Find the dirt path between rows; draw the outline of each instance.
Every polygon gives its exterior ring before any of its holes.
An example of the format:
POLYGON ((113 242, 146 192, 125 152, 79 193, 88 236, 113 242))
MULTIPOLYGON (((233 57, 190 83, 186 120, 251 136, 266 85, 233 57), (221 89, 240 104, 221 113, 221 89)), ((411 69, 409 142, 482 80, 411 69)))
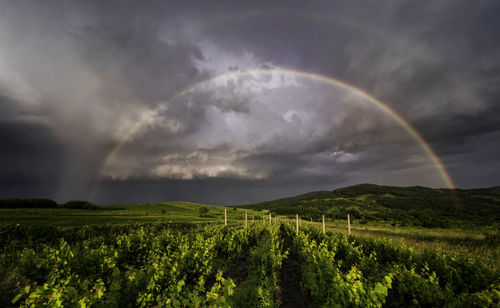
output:
MULTIPOLYGON (((290 249, 290 252, 286 259, 283 260, 282 266, 280 272, 277 295, 276 296, 280 303, 280 307, 290 308, 299 307, 309 307, 308 302, 305 296, 303 295, 300 284, 302 279, 302 273, 300 263, 297 255, 290 249)), ((284 239, 284 249, 289 249, 292 245, 290 239, 284 239)))
POLYGON ((250 264, 250 259, 249 252, 250 251, 246 250, 239 255, 231 264, 224 273, 225 278, 231 278, 235 283, 238 286, 247 278, 250 264))

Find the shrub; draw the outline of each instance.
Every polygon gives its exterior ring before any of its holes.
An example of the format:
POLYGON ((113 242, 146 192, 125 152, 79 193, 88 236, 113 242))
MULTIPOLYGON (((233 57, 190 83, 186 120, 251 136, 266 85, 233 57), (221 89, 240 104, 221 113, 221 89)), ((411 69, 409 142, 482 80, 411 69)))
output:
POLYGON ((95 205, 87 201, 73 200, 60 205, 58 206, 62 208, 77 209, 87 209, 92 210, 97 209, 99 208, 95 205))

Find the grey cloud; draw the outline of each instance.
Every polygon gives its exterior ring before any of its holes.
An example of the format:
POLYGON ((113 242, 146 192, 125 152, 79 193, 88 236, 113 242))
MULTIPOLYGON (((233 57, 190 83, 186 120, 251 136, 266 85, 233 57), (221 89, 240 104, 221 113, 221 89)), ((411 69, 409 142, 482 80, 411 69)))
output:
POLYGON ((86 197, 89 186, 100 170, 100 166, 110 148, 142 114, 183 87, 206 77, 206 73, 198 71, 193 62, 203 56, 195 45, 181 42, 169 43, 164 41, 159 30, 161 6, 144 8, 107 4, 103 6, 99 2, 86 4, 69 2, 65 5, 53 1, 44 5, 26 2, 22 3, 3 3, 6 13, 0 19, 2 26, 1 37, 3 49, 0 64, 0 85, 21 97, 32 96, 32 102, 19 101, 18 105, 30 109, 30 114, 48 121, 58 143, 65 149, 58 160, 63 164, 58 173, 60 186, 51 194, 60 200, 86 197), (24 93, 31 88, 34 94, 24 93), (23 86, 12 89, 17 84, 23 86))
MULTIPOLYGON (((392 119, 361 99, 351 97, 346 90, 323 85, 319 86, 307 79, 297 79, 287 86, 285 81, 272 87, 273 79, 283 80, 279 75, 274 77, 254 80, 245 77, 246 81, 257 81, 239 88, 245 98, 252 97, 253 102, 248 100, 245 113, 220 109, 218 105, 219 96, 210 93, 218 93, 220 86, 183 97, 168 103, 158 118, 153 118, 152 124, 144 127, 121 150, 105 171, 108 176, 124 179, 149 177, 191 179, 196 178, 227 177, 240 178, 297 181, 336 177, 340 174, 336 169, 345 170, 349 163, 359 158, 358 153, 371 146, 399 147, 404 144, 406 149, 417 149, 417 155, 423 155, 408 133, 396 125, 392 119), (187 131, 180 129, 173 133, 161 123, 177 120, 179 128, 196 123, 196 129, 187 131), (322 155, 322 161, 315 160, 322 155), (141 164, 136 163, 140 156, 141 164), (219 111, 210 109, 215 106, 219 111)), ((237 96, 232 101, 239 101, 237 96)), ((239 83, 238 77, 234 82, 239 83)))
MULTIPOLYGON (((250 18, 234 19, 229 27, 207 27, 203 32, 236 53, 244 50, 251 52, 263 62, 318 72, 347 81, 380 98, 412 123, 437 150, 446 163, 447 156, 467 149, 455 145, 468 143, 479 134, 498 131, 497 121, 493 120, 498 108, 498 67, 499 42, 494 30, 500 25, 493 12, 497 10, 498 4, 489 1, 482 5, 463 1, 459 3, 451 1, 427 4, 408 1, 404 2, 389 2, 373 8, 338 4, 334 16, 340 16, 342 20, 353 21, 353 24, 325 19, 309 19, 302 17, 320 10, 305 10, 304 14, 293 4, 287 7, 289 11, 297 11, 297 16, 270 11, 263 15, 255 14, 250 18), (259 37, 258 44, 246 38, 259 37)), ((377 144, 383 135, 374 130, 370 140, 377 144)))
POLYGON ((123 29, 120 23, 112 25, 101 25, 74 30, 73 34, 77 39, 80 51, 84 60, 100 78, 103 89, 104 95, 113 96, 125 91, 125 98, 138 100, 142 103, 152 105, 166 99, 181 89, 207 76, 202 74, 194 64, 194 60, 204 57, 196 46, 185 44, 170 44, 162 40, 159 31, 154 27, 148 24, 135 27, 123 29), (121 88, 117 89, 117 83, 121 88))
POLYGON ((252 68, 281 67, 312 72, 342 80, 376 96, 410 122, 432 146, 461 186, 497 184, 493 171, 498 169, 495 141, 498 132, 500 52, 498 2, 445 1, 426 3, 415 1, 392 1, 367 3, 310 1, 202 1, 196 2, 154 1, 119 1, 47 2, 7 2, 0 5, 4 13, 0 17, 0 85, 3 97, 0 137, 11 147, 0 152, 11 164, 2 164, 10 173, 2 182, 0 191, 22 193, 23 188, 12 188, 14 183, 29 183, 25 191, 42 192, 59 199, 84 198, 95 177, 102 176, 96 201, 131 200, 140 202, 144 196, 157 201, 180 199, 211 202, 254 201, 335 186, 371 181, 384 184, 403 183, 442 186, 442 180, 417 142, 390 117, 365 102, 329 85, 300 81, 303 87, 286 85, 272 88, 273 80, 267 76, 242 78, 216 87, 201 87, 186 95, 170 100, 176 93, 210 77, 232 70, 252 68), (103 161, 144 115, 149 115, 143 125, 129 138, 109 165, 102 167, 103 161), (481 166, 492 166, 481 176, 473 167, 479 160, 481 166), (121 194, 136 187, 138 196, 121 194), (17 140, 14 132, 30 131, 17 140), (52 169, 50 157, 57 157, 57 166, 52 169), (196 196, 189 195, 193 188, 201 192, 196 196), (24 155, 37 152, 32 161, 24 155))

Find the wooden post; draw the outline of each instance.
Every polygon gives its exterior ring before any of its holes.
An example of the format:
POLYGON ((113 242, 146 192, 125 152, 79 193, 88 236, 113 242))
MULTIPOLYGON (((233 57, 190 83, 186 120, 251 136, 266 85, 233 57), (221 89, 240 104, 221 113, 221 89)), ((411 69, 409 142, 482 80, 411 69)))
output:
POLYGON ((252 215, 252 224, 254 224, 254 215, 252 215))
POLYGON ((299 230, 299 218, 297 213, 296 215, 296 234, 298 234, 299 230))
POLYGON ((272 216, 270 212, 269 215, 269 225, 272 225, 272 216))
POLYGON ((348 235, 351 235, 350 219, 350 218, 349 214, 347 214, 348 229, 348 235))
POLYGON ((245 228, 246 230, 248 225, 247 222, 247 211, 245 211, 245 228))
POLYGON ((325 218, 323 214, 322 216, 322 229, 324 235, 325 233, 325 218))
POLYGON ((225 209, 224 214, 224 223, 226 227, 227 225, 227 209, 225 209))

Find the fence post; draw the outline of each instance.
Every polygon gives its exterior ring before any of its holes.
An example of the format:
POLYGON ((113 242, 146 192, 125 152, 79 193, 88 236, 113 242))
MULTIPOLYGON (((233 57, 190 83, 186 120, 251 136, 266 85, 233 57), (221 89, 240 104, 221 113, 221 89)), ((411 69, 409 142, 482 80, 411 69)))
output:
POLYGON ((254 215, 252 215, 252 224, 254 224, 254 215))
POLYGON ((272 216, 270 212, 269 215, 269 225, 272 225, 272 216))
POLYGON ((322 229, 324 235, 325 233, 325 218, 323 214, 322 216, 322 229))
POLYGON ((299 218, 297 213, 296 215, 296 234, 298 234, 299 230, 299 218))
POLYGON ((224 223, 226 227, 227 225, 227 209, 225 209, 224 214, 224 223))
POLYGON ((245 229, 247 229, 247 211, 245 211, 245 229))
POLYGON ((349 214, 347 214, 348 229, 348 234, 351 235, 350 219, 350 218, 349 214))

